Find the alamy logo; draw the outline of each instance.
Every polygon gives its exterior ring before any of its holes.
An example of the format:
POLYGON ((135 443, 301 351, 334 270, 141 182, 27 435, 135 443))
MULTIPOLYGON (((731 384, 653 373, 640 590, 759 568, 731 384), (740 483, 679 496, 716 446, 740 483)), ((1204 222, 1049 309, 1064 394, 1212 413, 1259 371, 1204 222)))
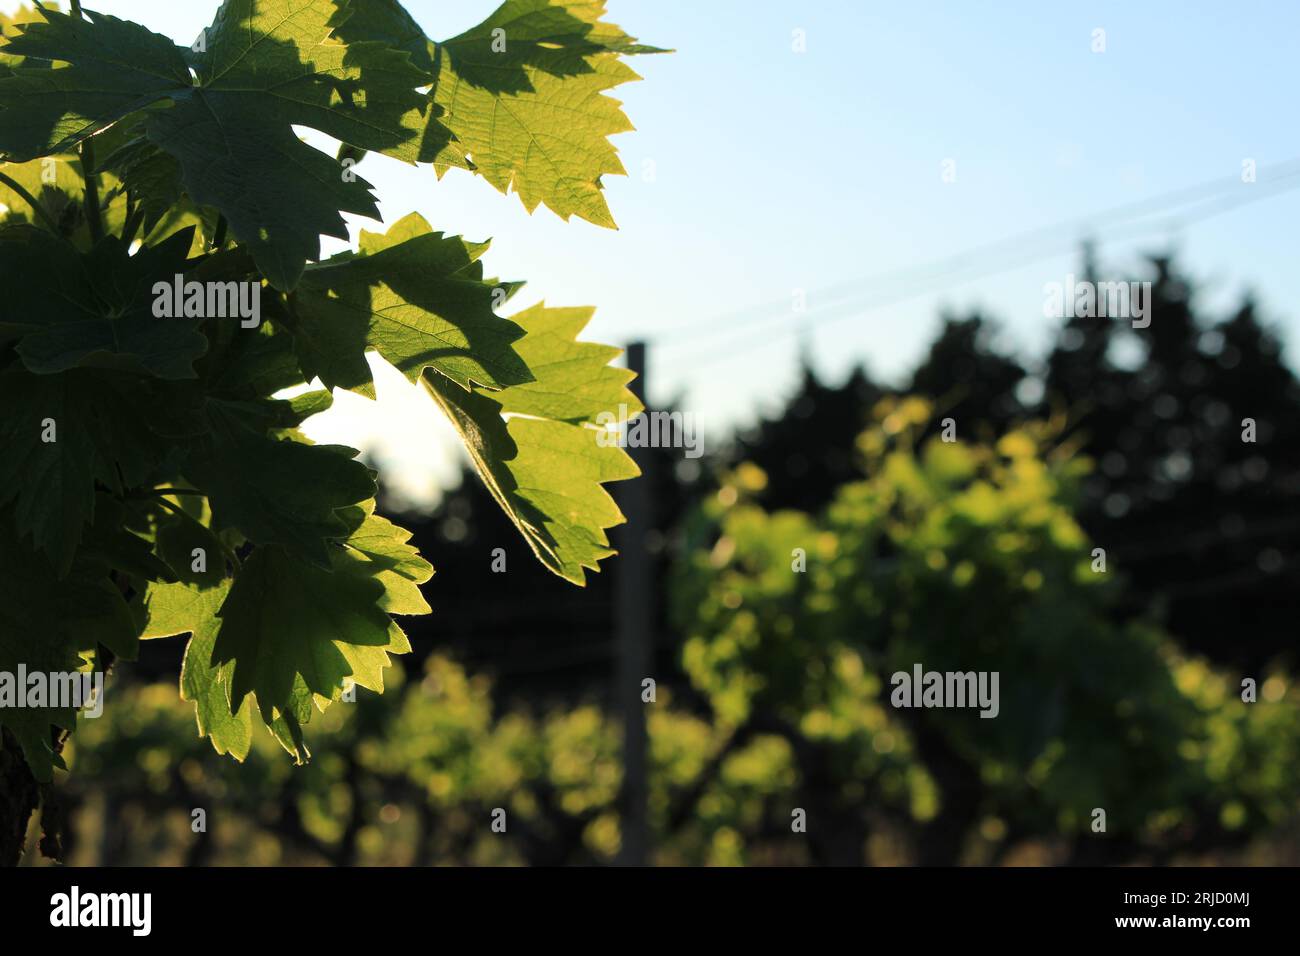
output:
POLYGON ((1043 313, 1046 318, 1064 319, 1097 317, 1131 319, 1133 328, 1147 328, 1150 324, 1150 312, 1152 297, 1152 282, 1094 282, 1090 280, 1079 280, 1071 273, 1066 276, 1065 282, 1049 282, 1044 285, 1044 297, 1043 313))
POLYGON ((58 672, 28 671, 25 664, 20 663, 16 672, 0 671, 0 709, 49 708, 79 710, 87 718, 97 718, 103 714, 103 672, 58 672))
POLYGON ((895 672, 890 679, 894 689, 889 697, 894 708, 980 708, 980 718, 996 718, 1000 710, 999 697, 999 672, 951 672, 923 671, 922 664, 916 663, 911 674, 905 671, 895 672))
POLYGON ((241 318, 241 328, 250 329, 259 327, 261 286, 260 282, 201 282, 195 281, 185 282, 182 274, 176 274, 171 282, 163 281, 156 283, 153 289, 154 296, 153 315, 158 318, 241 318))
POLYGON ((596 432, 597 444, 603 447, 642 448, 683 448, 685 457, 691 459, 699 458, 703 454, 702 441, 693 413, 655 411, 642 412, 630 418, 627 404, 620 404, 618 413, 604 411, 597 414, 596 421, 602 428, 596 432))
POLYGON ((73 885, 68 893, 56 893, 51 898, 50 925, 61 928, 90 927, 130 927, 136 937, 147 936, 151 933, 151 893, 81 893, 78 886, 73 885))

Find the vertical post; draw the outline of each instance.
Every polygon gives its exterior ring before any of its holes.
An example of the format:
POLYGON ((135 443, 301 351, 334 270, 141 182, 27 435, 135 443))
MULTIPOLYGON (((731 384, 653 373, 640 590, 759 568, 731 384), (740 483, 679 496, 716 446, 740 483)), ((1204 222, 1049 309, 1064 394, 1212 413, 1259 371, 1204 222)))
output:
MULTIPOLYGON (((647 739, 645 705, 641 698, 641 682, 650 672, 653 616, 651 578, 652 570, 645 539, 652 527, 649 448, 631 448, 627 450, 641 470, 641 478, 619 484, 618 501, 628 522, 617 530, 615 607, 617 654, 615 681, 615 709, 622 712, 624 732, 622 790, 620 796, 621 842, 618 864, 626 866, 645 866, 648 854, 647 796, 647 739)), ((627 347, 627 365, 637 376, 631 387, 642 403, 646 404, 646 346, 636 341, 627 347)))

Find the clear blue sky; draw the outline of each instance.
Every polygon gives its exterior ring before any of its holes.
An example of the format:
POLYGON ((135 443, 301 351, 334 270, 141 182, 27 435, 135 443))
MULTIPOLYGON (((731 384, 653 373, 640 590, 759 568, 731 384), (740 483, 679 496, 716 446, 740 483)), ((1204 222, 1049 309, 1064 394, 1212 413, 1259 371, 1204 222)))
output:
MULTIPOLYGON (((869 0, 609 0, 610 18, 647 42, 676 48, 676 54, 635 60, 645 80, 617 92, 638 130, 616 138, 631 176, 607 179, 607 196, 621 229, 612 233, 541 210, 533 217, 479 179, 453 172, 439 184, 430 171, 370 158, 360 170, 376 186, 387 221, 418 209, 439 229, 495 241, 488 262, 493 273, 530 280, 519 301, 598 306, 588 337, 618 343, 646 334, 667 339, 652 349, 652 398, 686 393, 685 407, 702 417, 707 447, 721 441, 729 425, 778 406, 794 380, 800 319, 790 314, 716 333, 719 316, 790 299, 794 288, 807 289, 809 310, 818 308, 819 290, 927 263, 1005 237, 1207 181, 1239 177, 1243 158, 1264 166, 1300 156, 1295 101, 1300 85, 1300 4, 1283 0, 1099 2, 876 2, 869 0), (941 182, 943 160, 956 160, 956 183, 941 182), (1106 30, 1106 52, 1091 52, 1095 28, 1106 30), (807 52, 792 51, 794 29, 806 30, 807 52)), ((1176 248, 1212 306, 1225 308, 1247 288, 1258 293, 1266 318, 1284 328, 1293 358, 1300 354, 1300 306, 1294 300, 1300 195, 1297 189, 1182 228, 1161 228, 1134 242, 1097 229, 1103 261, 1124 266, 1143 252, 1176 248)), ((905 372, 934 333, 941 308, 981 308, 1004 323, 1007 342, 1032 355, 1042 350, 1054 323, 1041 317, 1043 283, 1062 280, 1078 260, 1066 253, 843 319, 808 336, 814 359, 832 377, 860 359, 886 379, 905 372)), ((386 376, 378 409, 347 400, 319 433, 333 440, 382 442, 398 464, 435 482, 451 475, 444 434, 416 396, 386 376)), ((86 0, 94 9, 136 19, 187 44, 210 19, 216 0, 86 0)), ((493 0, 405 0, 432 36, 451 36, 485 17, 493 0)), ((1074 229, 1056 234, 1062 244, 1084 237, 1074 229)))

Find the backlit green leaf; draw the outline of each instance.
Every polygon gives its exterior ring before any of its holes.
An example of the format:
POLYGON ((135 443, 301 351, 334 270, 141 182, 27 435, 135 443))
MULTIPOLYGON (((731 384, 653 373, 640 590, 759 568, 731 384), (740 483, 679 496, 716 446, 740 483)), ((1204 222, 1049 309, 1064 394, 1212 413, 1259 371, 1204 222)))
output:
POLYGON ((543 563, 556 573, 577 584, 585 584, 584 568, 598 570, 599 560, 613 554, 604 530, 625 520, 602 484, 635 477, 640 471, 620 447, 600 444, 595 424, 602 410, 618 417, 622 405, 630 416, 640 410, 640 403, 626 387, 632 373, 606 364, 618 351, 605 346, 577 342, 575 337, 591 318, 592 309, 549 309, 539 305, 513 317, 528 332, 516 348, 536 377, 536 381, 494 392, 475 387, 469 391, 431 370, 422 382, 459 430, 482 478, 543 563))
POLYGON ((505 299, 513 287, 484 279, 480 258, 487 244, 473 244, 432 231, 423 218, 414 213, 393 226, 387 236, 362 233, 362 255, 350 255, 308 270, 295 296, 297 345, 306 377, 319 376, 325 384, 372 394, 372 378, 364 353, 372 348, 415 383, 426 368, 433 368, 467 388, 471 382, 496 388, 530 381, 530 372, 512 346, 524 333, 516 324, 495 314, 494 304, 505 299))

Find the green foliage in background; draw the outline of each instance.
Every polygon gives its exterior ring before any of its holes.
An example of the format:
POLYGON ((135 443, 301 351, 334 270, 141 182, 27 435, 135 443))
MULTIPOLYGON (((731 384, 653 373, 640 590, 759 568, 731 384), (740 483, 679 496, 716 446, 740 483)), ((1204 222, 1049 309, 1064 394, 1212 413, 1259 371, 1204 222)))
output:
MULTIPOLYGON (((419 681, 406 682, 396 669, 382 698, 362 690, 353 704, 333 707, 320 718, 324 730, 309 766, 295 768, 277 757, 275 745, 264 734, 254 738, 242 769, 220 759, 192 734, 192 718, 168 685, 114 684, 118 707, 79 729, 71 754, 77 770, 60 787, 61 811, 69 816, 67 859, 71 864, 287 864, 482 865, 610 863, 620 849, 616 799, 621 780, 620 727, 595 703, 529 709, 495 706, 489 677, 470 674, 449 658, 433 656, 419 681), (508 813, 505 833, 491 831, 492 812, 499 807, 508 813), (191 809, 205 808, 204 827, 196 833, 191 809)), ((793 778, 787 749, 780 740, 760 740, 729 758, 685 822, 671 822, 684 794, 702 779, 719 742, 718 730, 662 695, 650 715, 651 804, 661 863, 725 865, 739 863, 769 802, 773 821, 789 803, 793 778)))
MULTIPOLYGON (((329 407, 334 386, 374 397, 368 359, 378 356, 421 384, 457 427, 483 477, 543 563, 577 585, 611 553, 605 530, 623 520, 603 484, 638 474, 622 449, 597 445, 596 411, 638 403, 626 387, 630 373, 607 366, 617 350, 577 341, 592 311, 536 306, 507 318, 498 312, 522 283, 494 279, 482 265, 487 244, 442 234, 416 214, 360 238, 358 248, 321 262, 321 236, 348 238, 344 212, 378 218, 376 199, 353 167, 371 151, 412 163, 473 171, 526 204, 614 226, 601 194, 601 176, 623 172, 607 136, 632 128, 608 89, 636 77, 620 58, 650 51, 604 20, 601 1, 509 0, 481 26, 443 43, 429 40, 396 0, 227 0, 191 48, 114 16, 45 7, 6 19, 0 54, 0 277, 7 291, 0 313, 0 555, 11 572, 0 576, 0 669, 77 670, 136 658, 139 640, 189 634, 180 689, 216 750, 246 759, 263 724, 300 762, 308 756, 302 726, 354 684, 380 692, 391 655, 410 650, 396 616, 429 613, 418 587, 434 573, 400 529, 374 513, 376 476, 349 448, 311 444, 299 429, 305 419, 329 407), (254 328, 213 316, 156 317, 157 282, 256 283, 263 320, 254 328), (293 127, 306 127, 339 141, 337 157, 299 139, 293 127), (318 377, 326 390, 304 391, 318 377)), ((0 712, 37 780, 50 780, 75 715, 49 708, 0 712)))
POLYGON ((1076 484, 1087 464, 1053 444, 1048 425, 1026 426, 989 445, 934 439, 914 448, 914 438, 933 414, 924 400, 885 402, 879 423, 858 440, 865 478, 843 486, 824 514, 767 513, 747 499, 765 480, 753 466, 741 467, 696 520, 694 552, 678 576, 676 611, 687 633, 683 664, 720 719, 741 734, 778 732, 804 753, 800 770, 807 782, 837 795, 821 812, 821 824, 860 841, 848 851, 859 859, 881 816, 914 834, 922 860, 956 862, 972 835, 1004 842, 1026 834, 1052 834, 1087 845, 1095 808, 1105 809, 1107 830, 1094 838, 1113 847, 1154 847, 1170 841, 1214 845, 1293 820, 1300 805, 1300 701, 1281 673, 1262 679, 1258 703, 1244 703, 1235 680, 1181 654, 1161 632, 1140 622, 1114 627, 1105 613, 1124 564, 1113 554, 1104 573, 1070 511, 1076 484), (983 720, 975 709, 891 707, 891 675, 920 663, 926 671, 999 671, 1000 714, 983 720))

